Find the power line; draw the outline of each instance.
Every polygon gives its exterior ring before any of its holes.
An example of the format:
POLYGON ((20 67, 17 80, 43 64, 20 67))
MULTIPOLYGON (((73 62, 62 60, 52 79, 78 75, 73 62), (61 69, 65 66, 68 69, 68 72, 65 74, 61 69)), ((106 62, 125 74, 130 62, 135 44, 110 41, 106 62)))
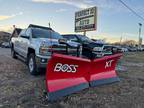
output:
POLYGON ((117 0, 121 3, 127 8, 134 14, 138 17, 144 21, 144 18, 131 8, 125 3, 121 0, 117 0))

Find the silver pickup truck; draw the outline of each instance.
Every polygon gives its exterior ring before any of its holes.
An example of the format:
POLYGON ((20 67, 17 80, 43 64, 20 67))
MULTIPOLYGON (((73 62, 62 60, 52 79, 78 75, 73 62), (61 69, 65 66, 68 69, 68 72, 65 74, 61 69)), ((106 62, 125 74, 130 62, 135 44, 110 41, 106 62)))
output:
POLYGON ((66 41, 61 35, 50 28, 41 26, 35 25, 30 24, 27 29, 23 29, 18 36, 19 37, 12 37, 10 42, 11 44, 11 54, 13 58, 17 58, 19 56, 23 58, 26 62, 30 73, 33 75, 35 75, 39 73, 39 69, 41 68, 45 68, 48 60, 51 57, 52 53, 58 53, 70 55, 75 56, 81 56, 82 48, 83 47, 79 44, 75 42, 66 41))

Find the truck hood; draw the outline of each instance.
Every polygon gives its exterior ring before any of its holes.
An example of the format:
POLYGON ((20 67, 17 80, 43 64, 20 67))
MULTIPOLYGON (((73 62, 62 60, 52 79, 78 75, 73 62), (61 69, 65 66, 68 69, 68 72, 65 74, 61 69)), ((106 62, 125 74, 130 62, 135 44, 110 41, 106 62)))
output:
POLYGON ((104 44, 92 42, 83 42, 83 47, 86 47, 92 49, 95 47, 102 47, 104 44))
MULTIPOLYGON (((53 45, 55 45, 66 46, 66 44, 59 44, 58 39, 54 39, 42 38, 35 38, 37 39, 32 39, 32 42, 37 43, 35 44, 39 45, 43 44, 48 46, 53 45)), ((72 47, 78 47, 80 44, 76 42, 67 41, 67 44, 68 45, 72 47)))
MULTIPOLYGON (((37 50, 39 46, 40 49, 40 46, 44 46, 47 47, 52 46, 52 48, 48 50, 51 50, 51 52, 63 54, 67 54, 77 56, 78 52, 77 51, 78 48, 81 48, 77 46, 80 44, 73 42, 67 41, 67 43, 65 44, 59 44, 59 43, 58 39, 49 39, 43 38, 40 38, 36 39, 32 39, 32 40, 31 44, 32 42, 35 46, 37 50)), ((40 50, 36 51, 39 52, 39 51, 40 50)))

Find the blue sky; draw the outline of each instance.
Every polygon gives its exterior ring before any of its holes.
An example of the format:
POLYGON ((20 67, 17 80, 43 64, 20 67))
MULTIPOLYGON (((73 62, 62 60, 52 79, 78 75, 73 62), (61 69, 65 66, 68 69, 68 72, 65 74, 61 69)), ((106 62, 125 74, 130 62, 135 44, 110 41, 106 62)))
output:
MULTIPOLYGON (((144 21, 134 15, 117 0, 0 0, 0 30, 11 31, 14 24, 18 27, 25 28, 31 23, 36 24, 47 26, 48 26, 49 21, 51 23, 51 27, 56 31, 60 33, 75 33, 74 30, 74 14, 75 12, 85 8, 93 6, 97 6, 98 7, 97 24, 97 30, 95 31, 87 32, 87 35, 92 38, 102 39, 106 39, 107 41, 112 42, 119 41, 121 36, 123 37, 123 41, 127 39, 133 39, 138 40, 138 24, 139 22, 144 23, 144 21)), ((139 14, 144 17, 144 0, 123 0, 124 2, 132 8, 139 14)), ((142 36, 144 39, 144 32, 142 27, 142 36)))

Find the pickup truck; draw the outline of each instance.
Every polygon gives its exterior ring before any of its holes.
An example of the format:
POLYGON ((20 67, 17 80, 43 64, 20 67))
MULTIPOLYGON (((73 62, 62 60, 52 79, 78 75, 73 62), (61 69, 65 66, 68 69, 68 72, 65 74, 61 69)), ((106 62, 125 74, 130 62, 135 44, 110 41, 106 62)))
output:
POLYGON ((76 42, 81 44, 83 49, 82 50, 82 55, 87 58, 91 59, 98 58, 103 56, 110 55, 117 53, 118 53, 120 52, 117 47, 111 45, 107 45, 102 43, 97 43, 86 36, 82 35, 74 34, 66 34, 61 36, 64 36, 62 37, 72 42, 76 42))
POLYGON ((39 73, 39 69, 41 68, 45 68, 48 60, 51 58, 52 53, 58 53, 70 55, 75 56, 81 56, 82 48, 82 47, 79 43, 73 42, 68 41, 64 39, 61 35, 50 28, 37 25, 30 24, 27 29, 23 29, 18 36, 19 37, 12 37, 10 42, 11 46, 11 54, 13 58, 21 57, 22 58, 26 61, 30 74, 35 75, 39 73))

